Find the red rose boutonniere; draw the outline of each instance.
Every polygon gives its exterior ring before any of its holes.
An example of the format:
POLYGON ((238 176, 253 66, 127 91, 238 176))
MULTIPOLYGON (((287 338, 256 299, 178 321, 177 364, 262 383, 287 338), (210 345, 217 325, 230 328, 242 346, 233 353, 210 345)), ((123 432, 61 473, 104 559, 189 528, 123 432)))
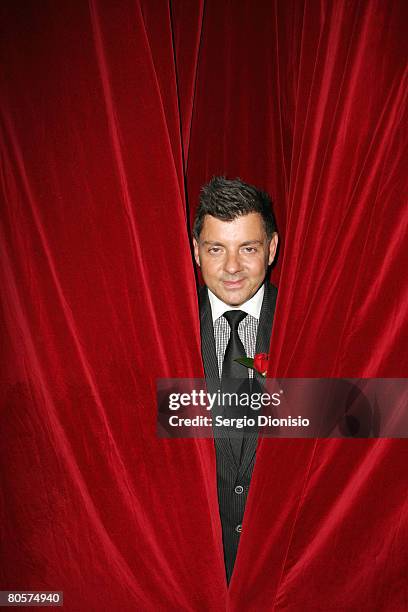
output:
POLYGON ((249 368, 253 369, 257 371, 264 377, 266 377, 268 367, 268 363, 269 355, 266 353, 257 353, 252 360, 252 358, 244 357, 235 359, 235 361, 249 368))

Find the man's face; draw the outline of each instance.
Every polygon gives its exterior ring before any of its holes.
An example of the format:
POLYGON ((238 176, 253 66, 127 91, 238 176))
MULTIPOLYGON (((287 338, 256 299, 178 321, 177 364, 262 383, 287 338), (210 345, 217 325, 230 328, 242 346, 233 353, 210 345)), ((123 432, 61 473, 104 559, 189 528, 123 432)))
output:
POLYGON ((209 215, 205 216, 202 230, 198 241, 193 238, 195 262, 200 266, 205 284, 219 299, 231 306, 240 306, 255 294, 265 279, 267 268, 273 261, 277 246, 278 238, 276 232, 272 237, 271 241, 268 241, 261 215, 257 213, 250 213, 244 216, 240 216, 232 221, 223 221, 209 215))

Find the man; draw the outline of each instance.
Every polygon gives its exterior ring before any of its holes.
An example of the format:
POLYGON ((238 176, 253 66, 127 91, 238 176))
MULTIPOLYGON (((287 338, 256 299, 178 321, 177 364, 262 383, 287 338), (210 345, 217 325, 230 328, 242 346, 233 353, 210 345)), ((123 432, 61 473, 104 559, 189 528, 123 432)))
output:
MULTIPOLYGON (((238 180, 230 180, 215 176, 202 190, 193 228, 194 258, 200 268, 205 285, 200 291, 201 341, 203 361, 208 387, 210 383, 221 389, 225 380, 254 377, 253 370, 249 370, 235 361, 236 357, 253 357, 258 353, 269 353, 269 348, 277 291, 266 279, 267 272, 275 257, 278 241, 271 202, 268 196, 253 186, 238 180)), ((217 469, 217 484, 227 582, 230 581, 238 548, 246 501, 255 461, 257 437, 256 432, 242 438, 231 436, 215 438, 217 469)), ((261 384, 262 377, 255 373, 254 382, 261 384)))

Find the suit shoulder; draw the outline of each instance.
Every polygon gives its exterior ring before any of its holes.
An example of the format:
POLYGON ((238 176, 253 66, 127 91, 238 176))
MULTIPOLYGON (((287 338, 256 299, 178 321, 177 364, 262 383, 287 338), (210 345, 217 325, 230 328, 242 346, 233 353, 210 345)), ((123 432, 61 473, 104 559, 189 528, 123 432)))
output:
POLYGON ((277 287, 272 284, 269 282, 265 284, 265 288, 267 292, 268 292, 270 297, 276 299, 278 292, 278 291, 277 287))
POLYGON ((204 286, 199 287, 198 292, 198 296, 200 304, 206 299, 207 295, 207 288, 204 284, 204 286))
POLYGON ((209 305, 209 304, 207 287, 204 284, 204 286, 198 288, 198 296, 199 306, 202 313, 204 309, 206 311, 209 305))

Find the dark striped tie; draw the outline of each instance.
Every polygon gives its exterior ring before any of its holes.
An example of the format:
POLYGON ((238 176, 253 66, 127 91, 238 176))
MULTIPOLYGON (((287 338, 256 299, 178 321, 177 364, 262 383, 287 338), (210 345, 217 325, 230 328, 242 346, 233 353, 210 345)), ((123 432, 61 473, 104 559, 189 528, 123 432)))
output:
MULTIPOLYGON (((241 321, 247 316, 246 312, 239 310, 232 310, 224 313, 224 316, 230 327, 230 337, 225 351, 222 368, 221 387, 223 392, 232 393, 248 392, 249 388, 248 381, 248 371, 246 367, 233 360, 239 357, 246 357, 246 352, 242 342, 238 334, 238 327, 241 321)), ((243 435, 243 428, 239 429, 232 427, 229 432, 230 442, 238 466, 240 463, 243 435)), ((228 418, 242 418, 246 413, 246 407, 232 401, 230 406, 227 402, 224 411, 224 416, 228 418)))

